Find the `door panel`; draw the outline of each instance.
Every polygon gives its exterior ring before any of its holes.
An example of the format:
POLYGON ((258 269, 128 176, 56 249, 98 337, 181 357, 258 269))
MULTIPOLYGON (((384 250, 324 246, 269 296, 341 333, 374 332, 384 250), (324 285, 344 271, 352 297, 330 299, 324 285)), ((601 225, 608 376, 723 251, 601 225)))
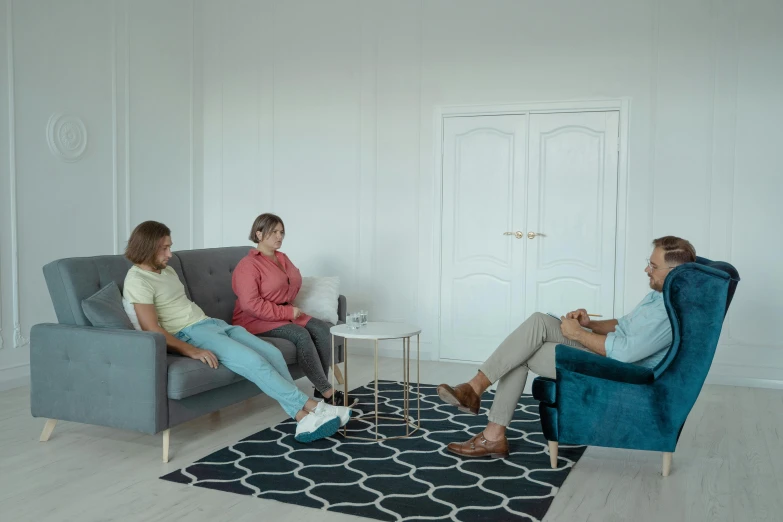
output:
POLYGON ((600 314, 607 318, 613 314, 616 223, 617 177, 619 112, 533 114, 530 120, 529 190, 527 221, 528 231, 538 234, 527 242, 526 271, 526 316, 536 311, 563 314, 577 308, 587 308, 590 313, 600 314))
POLYGON ((441 285, 440 358, 483 362, 512 330, 533 312, 563 313, 582 307, 608 318, 613 314, 614 288, 619 115, 618 111, 462 117, 444 118, 441 285), (519 236, 503 234, 520 231, 519 236))
POLYGON ((508 332, 512 319, 522 316, 524 275, 522 263, 521 242, 512 236, 503 236, 504 231, 516 230, 524 216, 525 196, 523 191, 526 139, 526 115, 446 118, 444 126, 441 312, 442 358, 479 361, 487 357, 508 332))

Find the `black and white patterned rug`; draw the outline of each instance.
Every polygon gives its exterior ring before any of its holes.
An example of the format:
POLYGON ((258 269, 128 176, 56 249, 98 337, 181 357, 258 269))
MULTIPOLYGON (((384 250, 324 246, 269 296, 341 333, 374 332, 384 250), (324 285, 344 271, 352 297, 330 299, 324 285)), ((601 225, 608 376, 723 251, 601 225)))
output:
MULTIPOLYGON (((472 521, 541 521, 572 467, 584 452, 585 447, 560 446, 558 470, 550 469, 546 440, 541 433, 537 402, 528 395, 522 396, 508 432, 511 456, 507 459, 464 459, 449 453, 445 448, 449 442, 466 440, 483 429, 487 421, 486 412, 494 396, 493 392, 485 393, 480 416, 464 414, 437 398, 436 386, 422 384, 420 390, 422 427, 409 438, 375 442, 346 439, 339 435, 310 444, 300 444, 294 440, 295 422, 289 420, 255 434, 161 478, 165 480, 381 520, 396 521, 441 520, 472 521)), ((379 414, 402 413, 403 393, 400 383, 380 380, 379 414)), ((374 412, 374 383, 349 392, 360 399, 360 406, 365 413, 374 412)), ((353 418, 348 424, 349 434, 374 437, 374 423, 353 418)), ((404 434, 404 424, 381 420, 380 434, 385 437, 404 434)), ((415 384, 410 395, 411 406, 415 406, 417 395, 415 384)))

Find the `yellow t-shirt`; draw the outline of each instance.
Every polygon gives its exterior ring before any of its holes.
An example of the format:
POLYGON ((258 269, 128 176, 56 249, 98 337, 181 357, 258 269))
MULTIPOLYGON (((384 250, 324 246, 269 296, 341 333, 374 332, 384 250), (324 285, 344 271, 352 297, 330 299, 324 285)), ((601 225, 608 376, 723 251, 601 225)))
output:
POLYGON ((141 269, 134 265, 127 273, 124 283, 123 295, 131 304, 151 304, 155 305, 160 326, 172 335, 189 326, 208 318, 198 305, 187 298, 184 287, 174 269, 170 267, 163 269, 160 274, 141 269))

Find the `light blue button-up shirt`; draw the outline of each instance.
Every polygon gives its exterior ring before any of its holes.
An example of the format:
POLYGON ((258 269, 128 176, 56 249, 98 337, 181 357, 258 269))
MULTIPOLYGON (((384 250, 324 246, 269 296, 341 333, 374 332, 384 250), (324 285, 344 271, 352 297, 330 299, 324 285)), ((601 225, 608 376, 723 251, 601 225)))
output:
POLYGON ((615 331, 608 334, 605 344, 606 357, 623 362, 628 362, 651 368, 655 367, 665 356, 672 343, 672 334, 671 325, 665 308, 662 292, 652 291, 642 300, 632 312, 619 319, 615 331))

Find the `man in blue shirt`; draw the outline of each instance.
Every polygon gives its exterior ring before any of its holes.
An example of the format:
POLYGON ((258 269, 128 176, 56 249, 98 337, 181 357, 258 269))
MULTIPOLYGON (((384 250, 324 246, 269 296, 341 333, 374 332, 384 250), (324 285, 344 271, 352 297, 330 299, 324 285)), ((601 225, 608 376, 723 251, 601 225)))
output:
POLYGON ((494 400, 488 416, 488 424, 484 431, 465 442, 448 444, 448 451, 466 457, 484 457, 507 458, 509 451, 505 431, 512 418, 525 385, 529 368, 541 376, 555 378, 555 348, 557 344, 563 344, 623 362, 653 367, 664 358, 672 342, 671 326, 664 306, 662 292, 665 279, 673 268, 696 259, 695 248, 686 240, 671 235, 653 241, 654 249, 645 269, 652 290, 631 313, 619 319, 592 321, 584 309, 573 311, 560 319, 543 313, 535 313, 505 339, 470 381, 453 387, 445 384, 438 385, 438 394, 442 400, 457 407, 460 411, 478 414, 481 396, 492 383, 498 382, 494 400))

